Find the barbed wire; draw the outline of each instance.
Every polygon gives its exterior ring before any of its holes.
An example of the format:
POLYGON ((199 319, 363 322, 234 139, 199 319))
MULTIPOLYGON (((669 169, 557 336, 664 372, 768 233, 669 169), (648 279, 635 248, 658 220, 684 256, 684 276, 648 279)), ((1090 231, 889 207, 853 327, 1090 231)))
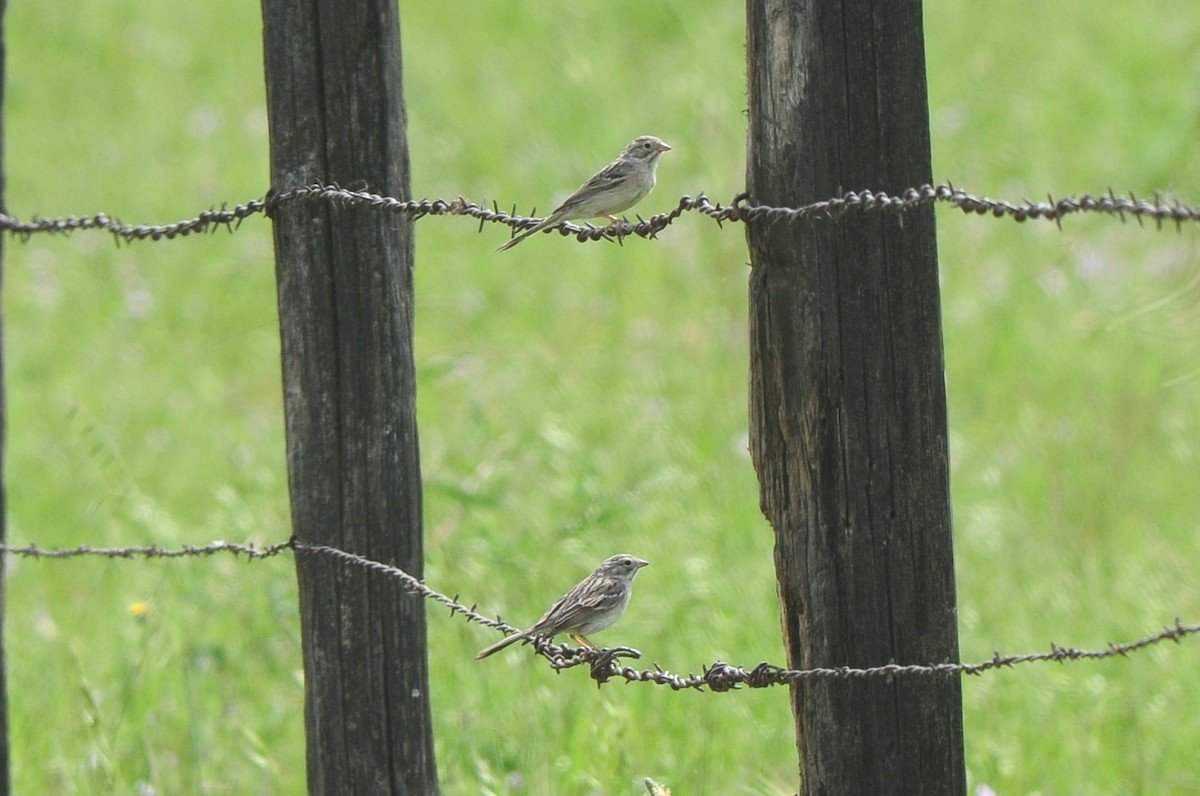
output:
MULTIPOLYGON (((983 215, 1023 222, 1027 220, 1051 220, 1061 228, 1063 217, 1084 213, 1096 213, 1121 219, 1132 217, 1141 225, 1150 220, 1159 229, 1165 223, 1181 228, 1184 223, 1200 221, 1200 207, 1165 198, 1156 192, 1151 200, 1113 193, 1047 198, 1046 202, 997 200, 973 195, 946 182, 938 185, 925 184, 893 194, 870 190, 850 191, 836 197, 796 207, 750 204, 747 192, 736 195, 728 205, 713 204, 705 194, 681 197, 673 210, 633 222, 623 221, 602 227, 564 222, 553 229, 580 242, 603 240, 620 242, 629 235, 652 239, 686 212, 698 212, 721 225, 725 222, 757 223, 796 222, 834 218, 853 212, 899 213, 920 205, 942 203, 956 207, 966 214, 983 215)), ((370 192, 344 189, 336 185, 316 184, 270 192, 266 197, 228 207, 227 203, 170 225, 126 224, 106 214, 44 218, 35 216, 27 222, 0 212, 0 229, 25 240, 36 234, 67 234, 82 230, 108 231, 117 241, 165 240, 222 229, 233 231, 246 219, 297 202, 323 202, 345 207, 362 207, 408 216, 414 220, 430 216, 464 216, 478 219, 481 232, 485 223, 500 223, 519 231, 534 226, 540 219, 503 211, 494 202, 491 208, 463 199, 403 200, 370 192)))
POLYGON ((348 564, 386 575, 400 581, 402 588, 411 593, 441 603, 449 608, 451 615, 461 614, 469 621, 502 630, 515 632, 519 630, 498 619, 494 620, 477 612, 474 605, 469 607, 459 602, 457 595, 450 597, 431 589, 418 579, 397 567, 373 560, 329 546, 305 543, 293 539, 289 544, 299 553, 315 553, 336 558, 348 564))
POLYGON ((36 545, 14 546, 0 544, 0 552, 23 557, 49 559, 64 559, 82 557, 123 558, 173 558, 211 556, 217 553, 226 552, 236 555, 245 555, 253 559, 271 557, 294 547, 294 542, 288 541, 274 544, 261 548, 251 545, 215 541, 202 547, 186 545, 179 548, 164 548, 156 545, 123 547, 99 547, 84 545, 68 548, 47 549, 36 545))
MULTIPOLYGON (((703 668, 701 675, 678 676, 655 665, 653 669, 639 670, 621 663, 623 659, 639 659, 642 653, 626 646, 607 649, 572 648, 541 636, 527 642, 556 672, 586 665, 598 686, 613 679, 662 685, 678 690, 731 691, 741 686, 760 688, 820 679, 859 679, 876 677, 981 675, 987 671, 1038 662, 1092 660, 1123 657, 1166 641, 1180 642, 1185 637, 1200 634, 1200 624, 1184 624, 1177 618, 1174 624, 1153 635, 1125 643, 1110 643, 1103 649, 1084 649, 1051 644, 1050 651, 1009 656, 996 652, 991 659, 975 663, 887 664, 871 667, 819 667, 795 670, 763 662, 749 670, 719 661, 703 668)), ((206 557, 222 552, 246 556, 251 560, 273 557, 290 548, 294 553, 330 556, 344 563, 396 579, 405 591, 442 604, 465 619, 509 633, 519 630, 500 619, 491 619, 459 601, 458 596, 450 597, 436 591, 402 569, 326 545, 306 543, 293 539, 263 547, 218 541, 205 545, 169 549, 158 546, 43 548, 36 545, 14 546, 0 544, 0 554, 42 559, 96 557, 124 559, 206 557)))

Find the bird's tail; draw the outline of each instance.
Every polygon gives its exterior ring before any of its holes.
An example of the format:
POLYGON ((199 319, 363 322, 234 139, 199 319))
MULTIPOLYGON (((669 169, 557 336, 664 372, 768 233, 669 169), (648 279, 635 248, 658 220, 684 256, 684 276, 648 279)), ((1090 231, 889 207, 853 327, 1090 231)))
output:
POLYGON ((565 219, 557 217, 553 213, 531 228, 514 237, 496 250, 499 252, 507 250, 528 238, 534 234, 559 223, 565 219))
POLYGON ((476 656, 476 660, 485 658, 515 643, 528 637, 527 632, 520 632, 508 636, 480 651, 476 656))
POLYGON ((514 237, 497 249, 498 253, 504 251, 518 244, 536 232, 540 231, 541 227, 534 227, 514 237))

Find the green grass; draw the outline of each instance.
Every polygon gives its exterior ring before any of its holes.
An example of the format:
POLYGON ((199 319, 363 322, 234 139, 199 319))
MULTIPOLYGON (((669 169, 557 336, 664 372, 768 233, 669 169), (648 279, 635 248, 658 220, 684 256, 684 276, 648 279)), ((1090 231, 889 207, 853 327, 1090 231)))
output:
MULTIPOLYGON (((605 555, 623 549, 651 560, 626 619, 601 639, 633 645, 670 670, 688 673, 713 660, 783 662, 768 529, 746 453, 746 256, 742 230, 689 215, 653 243, 582 247, 543 235, 500 257, 503 230, 446 217, 417 224, 417 354, 429 583, 517 622, 528 621, 605 555)), ((1200 237, 1195 229, 1157 231, 1097 218, 1020 225, 939 210, 963 659, 1135 638, 1180 618, 1199 621, 1196 464, 1200 445, 1200 237)), ((277 541, 289 535, 269 223, 255 218, 234 234, 116 247, 100 234, 4 241, 9 540, 47 545, 277 541)), ((293 569, 287 556, 251 564, 239 560, 12 562, 8 574, 7 635, 16 793, 296 793, 304 791, 301 667, 293 569)), ((672 144, 644 213, 667 210, 683 192, 728 200, 742 188, 745 116, 742 11, 736 2, 565 4, 549 14, 522 3, 451 0, 402 8, 415 194, 546 208, 638 133, 656 133, 672 144)), ((265 193, 268 175, 258 12, 254 3, 86 3, 9 8, 6 143, 8 211, 23 217, 106 212, 128 221, 165 222, 265 193)), ((926 6, 935 177, 993 197, 1158 189, 1200 203, 1200 25, 1190 3, 1060 2, 1044 8, 941 0, 926 6)), ((445 793, 638 793, 647 774, 685 794, 792 794, 797 764, 785 691, 703 695, 646 686, 596 687, 576 672, 557 676, 518 651, 478 664, 471 655, 495 636, 434 610, 429 616, 438 763, 445 793)), ((1024 667, 964 682, 969 777, 999 793, 1181 793, 1200 787, 1193 756, 1200 739, 1199 643, 1192 639, 1111 662, 1024 667)))

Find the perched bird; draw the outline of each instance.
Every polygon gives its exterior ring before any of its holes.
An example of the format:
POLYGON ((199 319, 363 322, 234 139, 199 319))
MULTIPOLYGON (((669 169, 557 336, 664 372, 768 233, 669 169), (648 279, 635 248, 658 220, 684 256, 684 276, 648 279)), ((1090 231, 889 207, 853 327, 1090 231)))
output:
POLYGON ((519 641, 538 636, 552 636, 566 632, 573 640, 589 648, 595 648, 585 636, 608 628, 619 619, 627 607, 632 591, 632 583, 638 571, 650 563, 627 554, 618 554, 607 559, 597 569, 560 599, 530 628, 506 637, 478 653, 476 659, 485 658, 519 641))
POLYGON ((565 221, 606 216, 613 223, 617 222, 616 214, 628 209, 645 197, 655 185, 655 171, 661 155, 672 148, 655 136, 640 136, 627 145, 619 157, 587 181, 548 216, 531 228, 513 238, 496 251, 502 251, 511 248, 537 232, 565 221))

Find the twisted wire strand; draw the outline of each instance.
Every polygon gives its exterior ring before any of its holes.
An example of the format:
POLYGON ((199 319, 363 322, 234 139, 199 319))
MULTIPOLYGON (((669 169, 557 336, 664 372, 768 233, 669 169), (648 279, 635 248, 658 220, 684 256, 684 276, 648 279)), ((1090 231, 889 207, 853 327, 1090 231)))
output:
MULTIPOLYGON (((728 205, 715 204, 704 194, 680 197, 674 209, 632 222, 624 221, 602 227, 565 222, 554 228, 562 235, 574 237, 578 242, 605 240, 619 242, 630 236, 652 239, 686 213, 696 212, 718 223, 796 223, 838 217, 851 212, 899 213, 917 206, 933 203, 948 204, 968 214, 1010 219, 1020 223, 1029 220, 1050 220, 1060 226, 1066 216, 1089 213, 1113 216, 1124 222, 1130 216, 1140 224, 1150 220, 1158 229, 1164 224, 1182 225, 1200 220, 1200 208, 1156 194, 1149 200, 1109 192, 1057 198, 1049 196, 1045 202, 997 200, 973 195, 946 182, 938 185, 925 184, 893 194, 870 190, 850 191, 838 196, 796 207, 775 206, 751 203, 748 193, 737 194, 728 205)), ((0 229, 25 240, 36 234, 67 234, 82 230, 108 231, 118 242, 168 240, 222 229, 233 231, 248 217, 270 213, 292 203, 325 203, 340 207, 365 208, 409 216, 413 221, 428 216, 467 216, 478 220, 480 224, 499 223, 521 231, 540 220, 470 202, 463 198, 407 200, 322 183, 269 192, 266 197, 235 205, 211 209, 169 225, 126 224, 106 214, 23 220, 0 213, 0 229)))
MULTIPOLYGON (((858 679, 880 677, 980 675, 988 671, 1032 663, 1095 660, 1126 656, 1167 641, 1181 642, 1186 637, 1200 634, 1200 624, 1184 624, 1178 619, 1158 633, 1129 642, 1108 644, 1103 650, 1063 647, 1052 643, 1050 651, 1015 655, 994 654, 991 659, 974 663, 942 662, 927 664, 887 664, 869 667, 823 667, 795 670, 764 662, 748 670, 719 660, 703 668, 701 674, 677 675, 658 667, 640 670, 622 664, 623 659, 640 659, 641 652, 627 647, 600 649, 572 648, 543 637, 528 641, 536 654, 546 659, 555 671, 585 666, 598 685, 614 679, 663 685, 674 690, 707 690, 721 693, 744 686, 760 688, 820 679, 858 679)), ((450 614, 509 633, 518 629, 498 619, 491 619, 459 601, 435 590, 402 569, 326 545, 306 543, 293 539, 263 547, 218 541, 202 546, 187 546, 171 549, 158 546, 98 547, 83 545, 71 548, 46 549, 36 545, 14 546, 0 544, 0 554, 51 560, 84 557, 156 559, 211 556, 219 552, 245 556, 251 560, 269 558, 289 549, 297 554, 327 556, 345 564, 397 580, 405 591, 449 608, 450 614)))

